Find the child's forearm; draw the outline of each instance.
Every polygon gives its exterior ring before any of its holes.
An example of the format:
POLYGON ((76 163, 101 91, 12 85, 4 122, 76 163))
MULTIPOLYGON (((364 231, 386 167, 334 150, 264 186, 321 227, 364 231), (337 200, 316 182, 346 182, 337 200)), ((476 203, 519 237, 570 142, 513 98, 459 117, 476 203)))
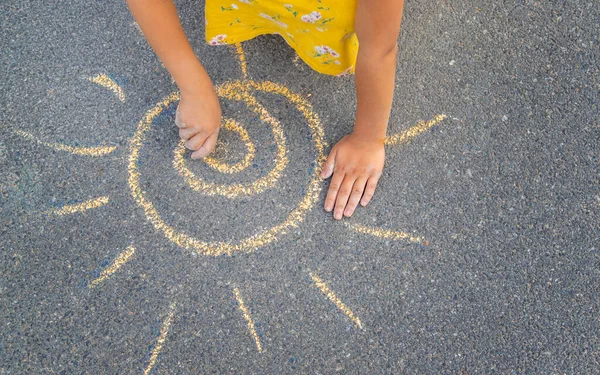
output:
POLYGON ((133 15, 149 43, 172 76, 182 92, 192 93, 205 89, 208 84, 212 87, 211 80, 196 56, 187 39, 180 22, 173 0, 126 0, 133 15))
POLYGON ((356 63, 355 74, 357 101, 357 109, 354 133, 358 134, 364 139, 372 139, 383 140, 385 137, 393 98, 398 36, 402 17, 404 0, 358 0, 356 12, 355 29, 359 42, 359 50, 356 63))
POLYGON ((393 98, 395 77, 397 46, 389 51, 376 52, 365 50, 359 50, 355 72, 355 78, 357 102, 357 110, 355 124, 353 133, 360 135, 364 139, 383 140, 385 137, 393 98))

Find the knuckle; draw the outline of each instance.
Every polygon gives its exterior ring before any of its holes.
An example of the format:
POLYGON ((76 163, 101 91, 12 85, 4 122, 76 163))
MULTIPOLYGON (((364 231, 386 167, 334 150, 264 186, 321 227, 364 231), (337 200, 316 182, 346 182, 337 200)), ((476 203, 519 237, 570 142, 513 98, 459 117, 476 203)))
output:
POLYGON ((344 196, 349 194, 350 192, 351 191, 347 188, 341 188, 339 192, 340 192, 340 194, 344 196))
POLYGON ((347 172, 348 170, 347 166, 343 165, 344 164, 337 163, 334 168, 334 171, 338 172, 343 173, 347 172))
POLYGON ((345 173, 352 176, 356 176, 357 174, 357 168, 353 167, 351 168, 347 168, 345 169, 345 173))
POLYGON ((185 143, 186 147, 191 150, 197 150, 199 147, 200 146, 198 141, 196 138, 192 138, 185 143))
POLYGON ((352 191, 353 194, 359 194, 363 193, 363 189, 361 188, 357 188, 359 187, 355 188, 352 191))

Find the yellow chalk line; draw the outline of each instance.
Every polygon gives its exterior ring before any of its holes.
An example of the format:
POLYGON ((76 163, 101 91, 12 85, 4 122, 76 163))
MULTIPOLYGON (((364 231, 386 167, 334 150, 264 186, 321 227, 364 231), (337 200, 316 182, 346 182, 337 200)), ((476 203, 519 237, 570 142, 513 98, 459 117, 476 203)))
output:
POLYGON ((362 329, 362 325, 359 318, 352 312, 350 308, 345 305, 326 284, 319 276, 311 272, 310 275, 312 279, 315 284, 328 299, 333 302, 340 311, 346 315, 349 319, 353 321, 356 326, 362 329))
POLYGON ((221 195, 229 198, 233 198, 258 194, 274 186, 281 176, 282 172, 286 167, 288 162, 285 140, 285 136, 280 122, 271 116, 258 102, 249 92, 249 87, 244 84, 240 84, 226 83, 216 89, 218 96, 233 100, 240 100, 245 102, 251 110, 258 114, 261 120, 270 123, 277 147, 277 153, 274 167, 264 176, 250 183, 242 184, 221 185, 205 181, 197 176, 186 167, 181 146, 177 149, 173 163, 174 167, 193 190, 209 195, 221 195))
POLYGON ((223 125, 223 128, 230 131, 238 133, 241 139, 245 144, 247 153, 242 161, 231 165, 220 161, 210 156, 203 158, 203 161, 210 167, 219 171, 219 172, 231 174, 240 172, 248 167, 251 163, 255 156, 256 149, 248 134, 247 130, 245 129, 238 123, 232 119, 226 119, 223 125))
POLYGON ((153 348, 149 363, 144 372, 144 375, 148 375, 157 361, 157 358, 163 346, 171 324, 174 316, 175 303, 171 303, 169 312, 166 319, 163 323, 161 330, 160 335, 154 348, 153 348))
POLYGON ((112 91, 117 97, 121 102, 125 103, 125 95, 123 89, 112 79, 102 72, 94 77, 87 78, 91 81, 95 83, 112 91))
POLYGON ((103 156, 112 152, 116 149, 116 146, 105 146, 89 147, 71 146, 59 143, 51 143, 42 141, 37 139, 33 134, 18 129, 13 132, 29 140, 34 141, 45 146, 53 149, 59 151, 63 151, 71 153, 77 155, 92 156, 94 157, 103 156))
POLYGON ((260 339, 255 329, 254 323, 246 306, 245 305, 240 292, 236 286, 233 291, 237 300, 239 309, 242 311, 244 317, 247 322, 248 328, 256 344, 258 351, 262 353, 262 347, 260 339))
POLYGON ((122 252, 111 264, 102 271, 99 277, 92 281, 90 287, 93 288, 98 284, 106 279, 120 268, 131 259, 135 251, 135 249, 131 244, 127 249, 122 252))
POLYGON ((236 43, 235 45, 236 49, 236 53, 239 59, 240 63, 240 67, 242 71, 243 76, 244 80, 248 78, 247 73, 247 66, 245 54, 243 49, 241 43, 236 43))
POLYGON ((295 66, 299 68, 300 66, 299 62, 299 58, 300 58, 298 54, 296 52, 294 59, 292 60, 295 66))
POLYGON ((81 203, 70 205, 66 205, 60 208, 53 209, 46 212, 47 214, 51 214, 61 216, 74 213, 83 212, 87 210, 100 207, 108 203, 110 197, 104 196, 85 201, 81 203))
POLYGON ((438 114, 432 119, 426 122, 424 121, 419 122, 418 124, 405 131, 400 132, 396 134, 386 137, 384 144, 390 146, 408 142, 409 141, 416 136, 421 134, 425 132, 435 125, 447 118, 446 114, 438 114))
POLYGON ((414 243, 423 243, 426 245, 430 244, 422 237, 417 237, 405 232, 388 230, 380 228, 374 227, 368 227, 360 224, 354 223, 349 223, 345 222, 346 227, 355 231, 362 234, 365 234, 386 239, 399 240, 407 240, 414 243))
POLYGON ((201 254, 216 256, 241 251, 249 252, 277 240, 278 236, 285 234, 290 229, 298 226, 304 219, 307 213, 317 202, 321 189, 321 182, 320 173, 325 159, 324 150, 326 146, 324 139, 324 131, 317 115, 312 109, 311 105, 301 96, 290 92, 287 87, 270 82, 236 81, 225 83, 216 89, 231 92, 232 88, 244 91, 251 89, 278 94, 283 96, 296 106, 299 111, 306 117, 317 152, 314 171, 305 194, 295 209, 291 211, 282 223, 236 242, 205 242, 178 231, 164 222, 152 202, 147 199, 146 192, 140 187, 140 180, 141 174, 137 166, 145 134, 151 127, 152 121, 172 102, 179 99, 177 92, 168 96, 147 112, 138 124, 138 128, 130 142, 130 152, 128 166, 129 177, 128 182, 133 197, 136 202, 144 211, 147 218, 153 226, 170 240, 182 247, 193 250, 201 254))

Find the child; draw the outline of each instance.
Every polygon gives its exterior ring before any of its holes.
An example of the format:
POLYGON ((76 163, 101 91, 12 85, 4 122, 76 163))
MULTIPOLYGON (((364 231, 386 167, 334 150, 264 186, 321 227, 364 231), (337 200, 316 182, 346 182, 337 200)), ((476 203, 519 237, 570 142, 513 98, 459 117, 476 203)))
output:
MULTIPOLYGON (((324 208, 339 220, 343 216, 350 217, 359 203, 363 206, 367 205, 372 197, 383 168, 385 159, 384 142, 393 96, 398 38, 403 10, 403 0, 285 0, 294 4, 283 4, 276 0, 206 0, 207 41, 214 45, 240 42, 262 34, 276 33, 284 37, 306 63, 318 71, 327 74, 342 74, 355 73, 357 108, 353 132, 340 140, 332 149, 321 173, 322 178, 332 177, 324 208)), ((194 53, 183 31, 173 0, 127 0, 131 11, 148 41, 173 77, 180 90, 181 97, 175 121, 179 129, 179 134, 188 149, 193 150, 191 158, 202 158, 213 150, 217 140, 221 118, 221 108, 210 78, 194 53)))

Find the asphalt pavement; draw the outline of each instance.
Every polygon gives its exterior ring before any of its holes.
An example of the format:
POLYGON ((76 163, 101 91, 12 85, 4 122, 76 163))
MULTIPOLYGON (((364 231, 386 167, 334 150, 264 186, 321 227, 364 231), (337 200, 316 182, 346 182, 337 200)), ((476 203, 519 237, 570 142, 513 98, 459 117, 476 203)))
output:
POLYGON ((600 374, 600 4, 596 1, 406 1, 400 38, 394 102, 388 135, 399 134, 439 117, 407 142, 386 146, 386 166, 372 203, 339 222, 322 209, 329 182, 315 179, 323 155, 352 128, 355 104, 353 79, 320 75, 296 58, 294 51, 278 35, 262 36, 242 44, 248 71, 244 78, 235 46, 208 46, 204 40, 204 2, 176 1, 183 25, 193 47, 222 93, 223 113, 240 127, 223 130, 213 163, 192 160, 178 148, 178 133, 173 121, 177 101, 175 84, 141 35, 124 1, 86 1, 50 2, 6 0, 1 5, 0 70, 0 374, 600 374))

